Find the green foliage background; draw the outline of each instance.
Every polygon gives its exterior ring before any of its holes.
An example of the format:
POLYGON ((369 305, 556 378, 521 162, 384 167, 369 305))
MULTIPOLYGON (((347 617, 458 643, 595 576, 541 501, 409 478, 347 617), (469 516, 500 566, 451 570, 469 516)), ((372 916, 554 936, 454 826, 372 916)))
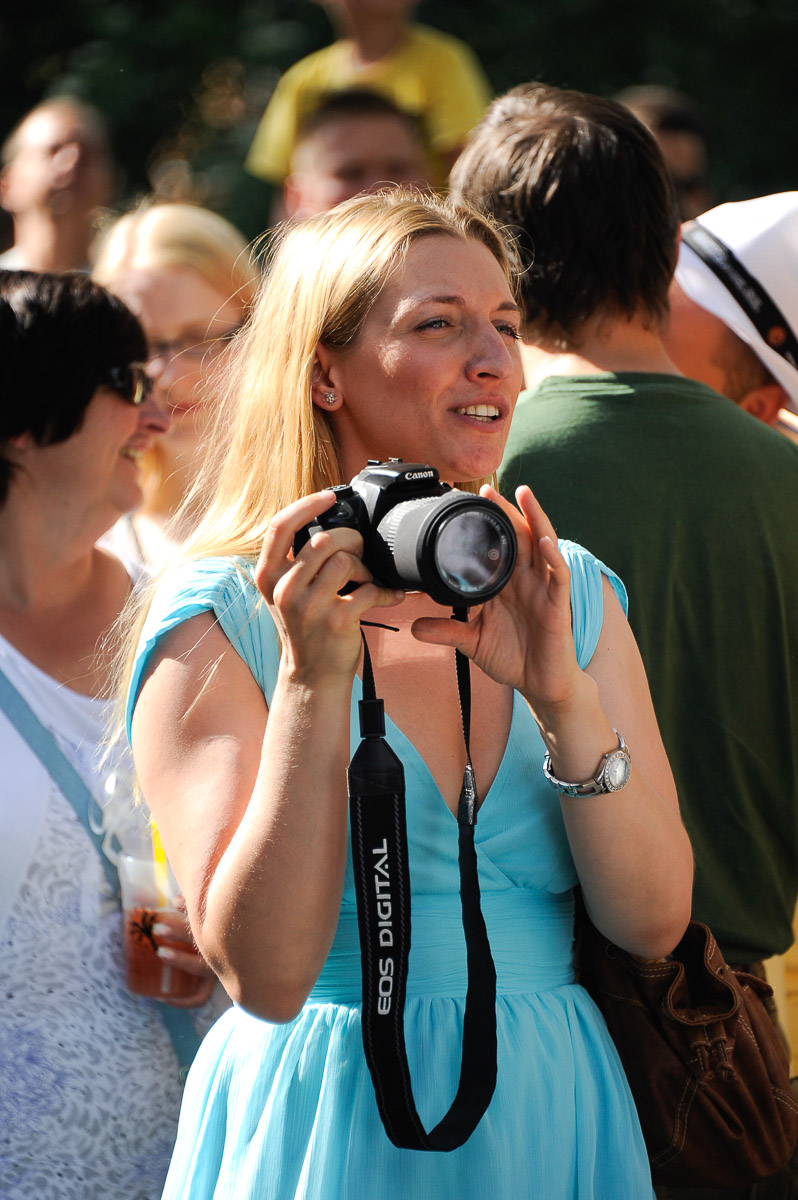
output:
MULTIPOLYGON (((108 118, 121 171, 122 207, 157 185, 162 194, 190 195, 231 217, 250 237, 263 230, 268 210, 267 188, 244 174, 241 164, 256 124, 280 72, 297 59, 332 40, 331 26, 322 6, 307 0, 70 0, 37 0, 29 9, 8 5, 0 23, 0 133, 5 133, 34 104, 50 93, 70 91, 96 104, 108 118)), ((666 83, 692 95, 713 133, 712 176, 721 200, 798 188, 798 91, 797 87, 798 0, 504 0, 496 5, 467 0, 424 0, 416 19, 460 36, 475 49, 497 93, 532 78, 607 95, 634 83, 666 83)))

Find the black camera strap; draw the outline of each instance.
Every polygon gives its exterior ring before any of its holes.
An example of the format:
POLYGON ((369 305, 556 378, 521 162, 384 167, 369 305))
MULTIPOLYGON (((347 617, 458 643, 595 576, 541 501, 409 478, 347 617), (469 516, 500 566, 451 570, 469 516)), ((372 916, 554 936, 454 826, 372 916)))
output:
MULTIPOLYGON (((364 634, 363 700, 359 701, 361 740, 348 769, 351 834, 360 940, 363 989, 362 1041, 387 1137, 399 1148, 450 1152, 468 1140, 492 1100, 497 1075, 496 974, 481 908, 474 834, 478 801, 469 745, 470 725, 470 680, 468 659, 457 651, 457 675, 467 759, 458 809, 460 890, 468 973, 459 1086, 449 1111, 429 1133, 424 1129, 414 1103, 404 1035, 404 1012, 411 933, 411 904, 403 765, 385 739, 384 705, 376 696, 370 655, 364 634)), ((456 618, 466 620, 466 610, 455 610, 456 618)))

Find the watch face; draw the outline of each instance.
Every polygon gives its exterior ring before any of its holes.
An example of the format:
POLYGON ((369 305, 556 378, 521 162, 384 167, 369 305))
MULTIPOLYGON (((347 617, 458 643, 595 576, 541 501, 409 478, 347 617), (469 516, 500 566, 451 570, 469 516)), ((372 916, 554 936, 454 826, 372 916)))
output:
POLYGON ((604 781, 608 791, 616 791, 622 789, 628 781, 631 770, 631 762, 627 753, 622 750, 617 750, 608 757, 604 773, 604 781))

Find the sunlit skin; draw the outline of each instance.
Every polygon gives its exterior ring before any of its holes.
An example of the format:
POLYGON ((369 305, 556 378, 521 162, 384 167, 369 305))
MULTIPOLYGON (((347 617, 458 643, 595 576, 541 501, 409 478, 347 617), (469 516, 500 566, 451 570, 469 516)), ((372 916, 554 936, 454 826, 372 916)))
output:
POLYGON ((137 507, 142 501, 141 460, 168 428, 169 419, 152 396, 139 406, 131 405, 109 387, 99 387, 89 402, 79 429, 65 441, 40 447, 26 435, 18 440, 25 471, 24 485, 30 502, 59 522, 62 538, 69 540, 74 531, 85 529, 85 539, 96 540, 123 514, 137 507))
POLYGON ((81 212, 87 212, 108 201, 114 180, 107 148, 79 114, 65 109, 56 108, 33 113, 18 131, 18 150, 12 162, 5 168, 2 191, 3 207, 15 214, 38 208, 47 208, 55 214, 63 214, 74 208, 81 212))
POLYGON ((28 269, 40 271, 80 269, 85 266, 94 232, 93 222, 96 209, 110 201, 115 185, 114 172, 108 149, 99 131, 80 113, 64 105, 33 112, 21 126, 14 139, 15 154, 0 173, 0 205, 13 215, 15 252, 28 269))
POLYGON ((372 308, 353 348, 338 352, 320 344, 313 401, 326 408, 323 392, 332 389, 340 400, 331 415, 346 479, 360 471, 369 458, 403 457, 406 461, 431 462, 446 481, 471 480, 491 475, 499 466, 516 400, 523 382, 519 350, 520 313, 499 264, 487 248, 475 241, 462 242, 451 237, 435 235, 419 239, 411 248, 403 266, 392 275, 372 308))

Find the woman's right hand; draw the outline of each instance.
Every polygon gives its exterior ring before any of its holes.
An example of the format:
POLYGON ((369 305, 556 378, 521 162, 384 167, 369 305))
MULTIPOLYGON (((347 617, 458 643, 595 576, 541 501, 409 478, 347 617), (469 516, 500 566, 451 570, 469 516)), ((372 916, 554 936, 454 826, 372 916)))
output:
POLYGON ((336 676, 354 677, 362 649, 359 621, 368 609, 396 605, 405 597, 403 592, 377 587, 362 560, 363 537, 354 529, 342 527, 315 533, 294 559, 291 552, 295 533, 333 505, 336 494, 326 490, 298 500, 279 512, 270 522, 255 572, 255 583, 268 604, 283 643, 284 669, 305 682, 336 676), (338 593, 351 580, 361 585, 344 596, 338 593))

